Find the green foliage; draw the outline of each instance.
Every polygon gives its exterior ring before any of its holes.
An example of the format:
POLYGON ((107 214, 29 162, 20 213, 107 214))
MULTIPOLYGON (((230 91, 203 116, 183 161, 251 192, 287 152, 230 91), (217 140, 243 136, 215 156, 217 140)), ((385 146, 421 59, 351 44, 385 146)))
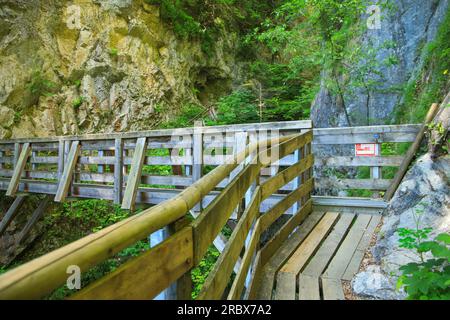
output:
POLYGON ((203 285, 209 273, 212 269, 218 258, 220 254, 218 250, 214 246, 210 246, 206 254, 197 267, 192 270, 191 274, 193 285, 192 298, 196 300, 196 298, 200 292, 203 285))
POLYGON ((72 102, 72 105, 75 110, 78 110, 81 105, 82 105, 86 98, 82 96, 81 96, 77 98, 72 102))
POLYGON ((109 50, 109 54, 114 57, 118 56, 119 52, 117 48, 110 48, 109 50))
POLYGON ((255 101, 256 97, 252 93, 251 91, 244 89, 239 89, 231 94, 219 100, 217 107, 217 120, 213 122, 209 120, 209 124, 221 124, 244 123, 250 123, 259 121, 258 111, 258 107, 255 101))
POLYGON ((204 107, 194 104, 185 104, 181 109, 178 115, 172 120, 163 124, 161 127, 166 128, 178 128, 189 127, 193 125, 195 120, 203 120, 207 119, 207 115, 205 111, 206 111, 204 107))
POLYGON ((55 93, 56 85, 55 83, 45 78, 44 74, 40 70, 36 70, 32 72, 31 78, 27 85, 27 88, 30 93, 32 99, 32 103, 37 103, 39 97, 44 96, 51 96, 55 93))
POLYGON ((81 80, 78 79, 74 81, 73 84, 77 89, 81 87, 81 80))
POLYGON ((90 200, 82 200, 65 203, 63 205, 62 210, 56 213, 57 216, 75 221, 79 224, 79 228, 90 229, 95 232, 124 219, 128 217, 129 213, 127 210, 122 210, 119 206, 107 201, 92 199, 90 200))
POLYGON ((239 32, 244 32, 255 25, 260 22, 265 12, 270 12, 271 2, 252 0, 221 0, 213 1, 191 0, 144 0, 149 4, 159 6, 162 20, 171 26, 176 35, 182 38, 189 39, 200 40, 202 44, 202 48, 205 53, 211 54, 213 45, 219 33, 224 29, 233 30, 239 32))
POLYGON ((431 231, 430 228, 413 230, 405 229, 399 229, 401 247, 415 250, 422 257, 426 253, 430 253, 434 257, 426 260, 422 258, 420 263, 409 263, 399 268, 403 275, 399 278, 397 288, 404 287, 409 300, 450 300, 450 236, 447 232, 439 235, 432 241, 425 241, 431 231))
POLYGON ((398 123, 421 123, 424 119, 432 103, 439 102, 446 95, 450 88, 450 84, 449 80, 450 74, 450 43, 448 40, 450 37, 450 12, 448 12, 445 19, 440 26, 435 40, 428 45, 425 49, 426 56, 422 72, 412 81, 406 84, 403 89, 404 100, 396 109, 396 117, 395 121, 398 123))
POLYGON ((416 225, 415 229, 399 228, 398 230, 400 247, 411 250, 418 255, 420 262, 411 262, 399 268, 402 273, 398 280, 397 287, 399 288, 403 287, 408 295, 408 299, 413 300, 446 300, 450 299, 450 235, 446 233, 439 234, 434 240, 430 241, 429 236, 433 228, 421 228, 421 217, 424 211, 422 206, 414 215, 416 225), (433 256, 426 260, 426 254, 433 256))
MULTIPOLYGON (((134 257, 138 256, 150 248, 149 243, 145 241, 140 241, 135 244, 119 252, 116 256, 101 263, 87 271, 81 273, 81 282, 82 288, 84 288, 95 281, 112 272, 118 268, 122 264, 134 257)), ((51 300, 61 300, 66 298, 75 292, 69 289, 65 285, 53 291, 53 293, 46 297, 46 299, 51 300)))

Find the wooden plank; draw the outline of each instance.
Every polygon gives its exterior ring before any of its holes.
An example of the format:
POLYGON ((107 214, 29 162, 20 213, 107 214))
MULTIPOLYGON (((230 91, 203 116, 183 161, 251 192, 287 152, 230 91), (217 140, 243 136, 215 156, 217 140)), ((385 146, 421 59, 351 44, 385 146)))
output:
POLYGON ((19 210, 23 203, 26 197, 25 195, 18 195, 14 200, 14 201, 4 216, 0 223, 0 237, 5 232, 7 228, 15 217, 16 217, 19 212, 19 210))
POLYGON ((260 195, 259 189, 254 195, 251 204, 244 212, 237 224, 227 243, 225 248, 212 269, 209 273, 207 278, 199 294, 198 298, 202 300, 220 299, 228 283, 235 264, 245 244, 245 240, 256 217, 259 213, 260 195))
POLYGON ((291 181, 296 177, 297 177, 311 167, 314 161, 313 155, 308 155, 307 157, 301 160, 295 164, 277 174, 276 176, 270 178, 261 184, 262 194, 262 199, 266 199, 266 198, 274 193, 282 187, 291 181))
POLYGON ((340 197, 323 196, 312 196, 313 204, 319 206, 343 206, 347 207, 368 208, 372 208, 383 209, 387 208, 388 204, 384 201, 380 200, 365 198, 340 197))
POLYGON ((295 228, 301 224, 308 216, 312 211, 312 201, 310 200, 307 202, 284 224, 266 244, 262 250, 262 259, 263 263, 267 262, 269 259, 289 236, 295 228))
POLYGON ((54 201, 57 202, 63 202, 67 196, 72 180, 73 172, 75 168, 80 151, 81 147, 80 146, 79 141, 73 141, 68 154, 66 160, 64 168, 63 174, 59 183, 58 187, 54 201))
MULTIPOLYGON (((297 131, 300 129, 308 129, 312 128, 312 124, 311 120, 300 120, 298 121, 286 121, 276 122, 258 123, 246 124, 213 126, 201 128, 200 132, 203 133, 225 132, 248 131, 270 130, 289 131, 297 131)), ((175 135, 191 135, 195 128, 179 128, 177 129, 167 129, 132 132, 109 133, 103 134, 93 134, 66 136, 63 138, 72 141, 107 140, 113 140, 117 138, 128 139, 135 139, 145 137, 152 138, 165 137, 169 138, 175 135)), ((35 138, 23 138, 11 140, 4 140, 0 142, 2 145, 16 142, 45 143, 58 141, 61 137, 55 136, 57 137, 35 138)))
MULTIPOLYGON (((13 153, 14 161, 14 168, 17 165, 19 158, 21 150, 21 146, 20 143, 16 142, 14 145, 14 155, 13 153)), ((26 141, 25 143, 27 143, 26 141)))
POLYGON ((344 280, 351 281, 356 273, 358 272, 366 251, 370 243, 373 234, 381 219, 381 216, 372 216, 371 220, 366 231, 361 239, 355 252, 342 278, 344 280))
POLYGON ((366 229, 371 219, 371 215, 360 214, 351 228, 338 250, 336 254, 332 260, 324 273, 323 278, 336 279, 341 279, 366 229))
POLYGON ((413 142, 416 136, 415 132, 411 133, 380 133, 377 138, 373 133, 342 134, 338 134, 315 136, 314 139, 313 144, 318 145, 342 145, 347 144, 370 143, 374 143, 393 142, 397 143, 406 142, 413 142))
POLYGON ((299 300, 320 300, 320 288, 319 279, 318 277, 308 276, 300 273, 299 278, 299 300))
POLYGON ((237 300, 241 297, 245 284, 246 279, 249 269, 251 265, 252 259, 256 254, 259 245, 260 239, 260 234, 259 219, 255 225, 248 245, 247 246, 243 257, 241 266, 236 274, 236 276, 233 282, 227 298, 229 300, 237 300))
POLYGON ((313 179, 311 178, 303 184, 297 189, 291 192, 278 203, 267 212, 261 216, 261 226, 262 230, 265 230, 283 214, 287 210, 297 201, 309 193, 313 188, 313 179))
MULTIPOLYGON (((269 257, 270 259, 264 265, 262 272, 259 290, 256 297, 260 300, 270 300, 272 296, 276 272, 290 256, 311 231, 324 214, 320 213, 312 213, 305 219, 296 232, 295 232, 285 241, 281 245, 274 255, 269 257)), ((264 250, 264 247, 261 251, 261 254, 264 250)))
POLYGON ((318 278, 325 270, 329 262, 332 258, 347 232, 355 216, 354 214, 343 214, 335 226, 332 232, 328 236, 314 256, 308 264, 301 274, 306 276, 310 276, 318 278))
MULTIPOLYGON (((122 250, 145 238, 155 231, 185 216, 186 212, 186 202, 176 196, 170 203, 160 204, 99 231, 76 241, 64 247, 22 265, 0 276, 0 299, 35 299, 45 296, 65 283, 67 279, 67 265, 78 265, 82 271, 88 270, 99 263, 113 256, 122 250)), ((186 250, 180 250, 177 255, 183 255, 186 250)), ((145 277, 150 276, 145 273, 145 277)))
POLYGON ((122 204, 123 188, 123 165, 124 151, 123 146, 124 148, 123 140, 118 137, 115 141, 115 145, 114 168, 114 204, 122 204))
POLYGON ((26 224, 22 230, 17 240, 17 243, 23 243, 23 242, 33 227, 39 220, 43 215, 48 206, 48 205, 51 201, 51 196, 46 195, 41 201, 39 205, 35 210, 32 215, 30 219, 26 224))
POLYGON ((133 211, 134 209, 137 190, 140 182, 146 147, 146 138, 140 138, 137 140, 136 147, 133 157, 133 164, 132 162, 130 173, 128 177, 126 187, 123 198, 122 205, 122 209, 130 210, 133 211))
POLYGON ((24 143, 21 150, 20 155, 15 163, 14 171, 10 182, 8 188, 6 192, 6 196, 14 196, 17 191, 20 179, 28 159, 30 155, 31 149, 30 144, 28 143, 24 143))
MULTIPOLYGON (((334 211, 338 211, 342 213, 349 214, 360 214, 362 209, 357 207, 353 207, 333 206, 318 206, 314 205, 314 211, 327 212, 334 211)), ((383 213, 383 209, 369 208, 363 210, 364 214, 377 215, 382 215, 383 213)))
MULTIPOLYGON (((193 158, 188 156, 146 156, 144 161, 144 165, 192 165, 193 163, 193 158)), ((125 157, 124 160, 124 165, 128 165, 132 163, 132 158, 130 157, 125 157)), ((89 160, 93 162, 97 161, 97 158, 93 157, 89 160)))
POLYGON ((315 159, 315 166, 334 167, 338 167, 370 166, 378 166, 382 167, 387 166, 398 166, 402 163, 404 156, 388 156, 366 157, 344 156, 332 156, 334 157, 319 158, 321 157, 315 159))
POLYGON ((338 213, 332 213, 330 212, 326 214, 292 255, 288 261, 283 266, 278 273, 275 300, 295 300, 297 276, 304 267, 310 258, 318 248, 323 238, 325 238, 334 224, 339 215, 338 213))
POLYGON ((322 278, 321 282, 322 282, 323 295, 323 299, 326 300, 345 300, 345 298, 342 285, 341 280, 338 279, 322 278))
POLYGON ((343 214, 340 218, 333 230, 322 244, 306 267, 299 276, 299 300, 316 300, 320 299, 320 290, 319 292, 320 276, 332 258, 348 229, 355 216, 352 214, 343 214))
POLYGON ((65 161, 64 154, 64 146, 65 144, 63 140, 60 140, 58 144, 58 164, 57 175, 59 180, 61 180, 64 170, 64 165, 65 161))
POLYGON ((259 173, 259 165, 250 165, 239 173, 226 189, 219 194, 214 200, 200 215, 193 223, 194 231, 195 248, 194 252, 195 258, 195 265, 198 265, 210 245, 220 232, 233 211, 242 199, 246 191, 256 178, 259 173))
POLYGON ((278 151, 279 151, 277 160, 281 159, 294 152, 294 151, 299 149, 312 142, 313 138, 313 130, 309 130, 297 136, 295 136, 290 140, 280 143, 278 147, 278 151))
POLYGON ((386 179, 341 179, 323 178, 319 178, 315 180, 316 188, 323 188, 330 189, 328 188, 349 189, 357 189, 380 190, 384 190, 388 189, 391 184, 392 180, 386 179))
POLYGON ((425 134, 426 129, 428 124, 432 122, 436 115, 439 109, 439 105, 434 102, 430 108, 427 114, 423 125, 419 129, 417 134, 413 140, 413 143, 408 150, 401 165, 396 173, 392 182, 385 194, 384 199, 390 201, 394 195, 396 191, 407 171, 416 153, 420 146, 422 140, 425 134))
POLYGON ((153 298, 172 283, 178 279, 193 266, 193 248, 192 227, 186 227, 172 236, 162 243, 121 266, 117 270, 95 282, 86 288, 72 296, 71 299, 82 300, 136 299, 151 299, 153 298))
POLYGON ((420 128, 420 124, 402 124, 400 125, 389 125, 367 126, 344 127, 322 128, 316 128, 313 130, 315 136, 332 135, 352 135, 360 133, 369 134, 392 133, 396 133, 400 134, 407 133, 417 133, 420 128))

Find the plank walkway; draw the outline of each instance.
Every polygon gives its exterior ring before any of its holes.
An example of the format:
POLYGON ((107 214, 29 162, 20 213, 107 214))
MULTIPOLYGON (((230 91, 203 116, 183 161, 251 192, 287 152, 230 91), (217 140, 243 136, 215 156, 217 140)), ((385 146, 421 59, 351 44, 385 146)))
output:
POLYGON ((342 284, 343 279, 349 282, 358 271, 373 234, 381 219, 381 215, 364 213, 322 212, 313 212, 273 255, 263 268, 257 298, 263 300, 341 300, 345 299, 342 284))

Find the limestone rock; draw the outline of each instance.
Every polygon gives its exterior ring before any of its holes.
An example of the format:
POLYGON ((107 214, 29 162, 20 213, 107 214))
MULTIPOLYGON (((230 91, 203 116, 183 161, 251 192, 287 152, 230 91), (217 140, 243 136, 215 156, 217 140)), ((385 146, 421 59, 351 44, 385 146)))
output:
POLYGON ((15 113, 14 110, 4 106, 0 106, 0 126, 5 127, 3 128, 8 128, 12 126, 14 122, 14 117, 15 113))
POLYGON ((355 276, 352 281, 352 288, 354 292, 358 295, 374 299, 389 300, 397 300, 404 299, 405 295, 404 291, 399 291, 395 290, 396 284, 395 279, 394 279, 383 274, 381 268, 378 266, 368 266, 366 271, 360 273, 355 276))
MULTIPOLYGON (((236 59, 234 47, 238 42, 235 34, 224 31, 210 53, 203 52, 200 41, 179 39, 167 25, 161 21, 158 6, 151 6, 142 1, 118 0, 57 1, 50 0, 45 2, 31 1, 1 2, 0 7, 0 21, 6 21, 10 33, 0 33, 0 104, 14 111, 23 113, 19 123, 14 123, 9 131, 13 137, 38 135, 87 133, 151 129, 189 103, 210 104, 222 94, 230 90, 234 80, 240 77, 240 63, 236 59), (39 92, 32 92, 30 83, 36 84, 39 92), (164 113, 154 111, 164 109, 164 113)), ((6 130, 9 126, 10 119, 6 125, 0 124, 6 130)))
MULTIPOLYGON (((313 104, 311 115, 315 127, 349 126, 344 110, 344 105, 348 112, 352 126, 367 125, 367 104, 369 108, 369 119, 371 125, 388 123, 392 120, 393 110, 402 99, 402 91, 397 88, 403 87, 419 73, 424 63, 425 53, 422 48, 435 39, 440 24, 444 20, 450 5, 450 0, 435 0, 431 1, 415 0, 396 0, 391 2, 393 10, 386 9, 381 12, 381 29, 367 29, 359 40, 362 49, 371 47, 376 49, 376 55, 373 59, 377 74, 371 74, 365 70, 363 75, 366 82, 373 81, 377 82, 376 88, 370 90, 370 97, 364 87, 356 87, 342 88, 344 92, 344 100, 338 95, 331 93, 326 84, 327 70, 323 71, 321 88, 313 104), (395 57, 396 63, 388 63, 395 57)), ((367 63, 364 59, 360 62, 362 71, 367 67, 367 63)), ((361 21, 366 21, 369 17, 364 14, 361 21)), ((382 1, 374 1, 375 4, 382 1)))
POLYGON ((430 235, 430 239, 441 233, 450 233, 450 155, 444 156, 434 160, 429 153, 419 158, 407 174, 384 213, 383 224, 376 243, 372 251, 377 267, 361 273, 356 276, 353 287, 356 293, 377 298, 390 298, 389 294, 394 293, 396 280, 400 274, 399 267, 411 262, 419 262, 419 258, 414 252, 399 247, 399 237, 397 231, 400 228, 416 229, 417 225, 421 228, 431 227, 433 231, 430 235), (376 285, 371 282, 378 281, 376 285))

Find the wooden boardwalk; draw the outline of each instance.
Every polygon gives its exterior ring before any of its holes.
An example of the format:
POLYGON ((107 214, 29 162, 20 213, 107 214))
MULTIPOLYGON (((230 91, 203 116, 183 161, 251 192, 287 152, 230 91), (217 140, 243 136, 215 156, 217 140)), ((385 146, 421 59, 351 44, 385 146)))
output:
POLYGON ((263 300, 345 300, 342 284, 343 280, 350 281, 359 268, 372 236, 381 219, 381 215, 360 213, 322 212, 317 211, 312 213, 280 247, 262 269, 259 287, 256 298, 263 300))
POLYGON ((201 263, 210 246, 214 244, 221 253, 198 295, 198 299, 344 299, 341 280, 350 280, 358 269, 386 204, 384 200, 371 198, 390 187, 392 180, 383 175, 383 167, 400 167, 406 158, 398 155, 384 155, 379 152, 383 143, 412 143, 423 129, 420 125, 408 125, 313 129, 311 121, 238 125, 230 127, 199 127, 171 130, 0 141, 0 189, 16 199, 0 221, 0 237, 20 212, 20 208, 27 194, 44 194, 42 202, 36 209, 22 231, 19 242, 26 238, 34 224, 43 216, 46 206, 52 201, 61 202, 79 198, 89 198, 109 200, 132 212, 137 203, 155 205, 146 210, 1 275, 0 280, 0 299, 40 299, 66 283, 68 265, 76 265, 86 271, 112 257, 126 248, 156 232, 171 230, 161 243, 71 295, 72 299, 152 299, 170 286, 177 285, 177 299, 190 299, 190 272, 201 263), (328 191, 335 190, 365 190, 366 198, 331 196, 328 191), (377 151, 373 157, 357 156, 355 144, 371 144, 377 151), (234 220, 235 226, 230 237, 226 239, 222 231, 229 220, 234 220), (370 169, 370 174, 361 179, 355 173, 360 169, 370 169), (168 175, 154 172, 155 166, 167 166, 168 175), (284 215, 290 215, 285 224, 278 228, 275 223, 284 215), (346 176, 338 171, 343 167, 355 168, 346 176), (342 146, 346 147, 330 155, 322 151, 327 149, 338 150, 342 146), (265 243, 261 241, 267 233, 272 236, 265 243), (196 218, 189 222, 187 216, 192 214, 196 218))

